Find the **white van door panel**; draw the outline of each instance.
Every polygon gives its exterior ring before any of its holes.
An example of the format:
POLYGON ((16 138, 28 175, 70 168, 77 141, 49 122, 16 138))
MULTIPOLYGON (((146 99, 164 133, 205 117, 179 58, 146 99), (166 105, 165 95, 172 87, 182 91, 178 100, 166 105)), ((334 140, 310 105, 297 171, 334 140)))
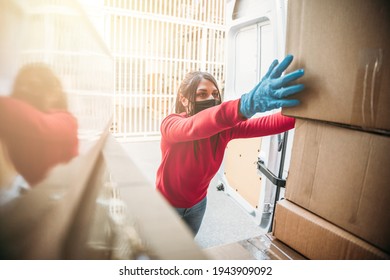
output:
MULTIPOLYGON (((267 71, 269 66, 274 59, 284 59, 286 6, 288 1, 260 0, 232 0, 227 2, 226 9, 226 18, 227 28, 225 100, 237 99, 243 94, 249 91, 257 84, 267 71)), ((258 172, 256 163, 259 157, 263 160, 268 169, 277 175, 281 173, 279 169, 280 159, 279 144, 283 135, 276 135, 252 139, 237 139, 228 144, 220 174, 220 181, 224 184, 226 193, 234 198, 243 208, 247 210, 264 229, 268 229, 275 195, 275 187, 268 179, 258 172)), ((285 167, 282 173, 286 176, 288 168, 290 155, 289 148, 287 148, 285 167)), ((258 117, 277 112, 273 111, 254 115, 258 117)), ((288 139, 291 146, 292 135, 288 139)))

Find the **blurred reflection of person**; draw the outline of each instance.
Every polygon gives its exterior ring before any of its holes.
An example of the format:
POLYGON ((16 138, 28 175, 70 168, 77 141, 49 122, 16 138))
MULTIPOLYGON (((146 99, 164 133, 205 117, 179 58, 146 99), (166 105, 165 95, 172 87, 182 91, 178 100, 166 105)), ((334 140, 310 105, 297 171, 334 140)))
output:
MULTIPOLYGON (((12 92, 9 97, 0 97, 0 140, 2 147, 2 170, 1 176, 5 182, 5 174, 12 174, 12 169, 18 174, 8 190, 17 195, 18 189, 32 187, 44 179, 50 169, 60 163, 66 163, 78 154, 77 120, 68 110, 66 95, 63 91, 61 84, 58 78, 50 68, 44 64, 34 63, 23 66, 16 76, 12 92)), ((4 186, 1 191, 4 195, 4 186)))

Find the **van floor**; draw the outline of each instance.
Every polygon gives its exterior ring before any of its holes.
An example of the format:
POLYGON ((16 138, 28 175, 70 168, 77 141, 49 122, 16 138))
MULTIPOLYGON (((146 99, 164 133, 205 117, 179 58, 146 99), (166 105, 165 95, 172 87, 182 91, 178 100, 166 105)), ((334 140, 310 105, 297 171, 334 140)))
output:
MULTIPOLYGON (((217 180, 213 179, 210 184, 208 195, 208 202, 205 215, 200 229, 194 241, 202 248, 207 248, 235 242, 258 236, 265 233, 255 221, 255 219, 246 211, 231 197, 224 192, 217 190, 217 180)), ((160 141, 145 141, 143 142, 125 142, 121 143, 124 149, 153 187, 155 183, 156 174, 161 158, 160 141)))

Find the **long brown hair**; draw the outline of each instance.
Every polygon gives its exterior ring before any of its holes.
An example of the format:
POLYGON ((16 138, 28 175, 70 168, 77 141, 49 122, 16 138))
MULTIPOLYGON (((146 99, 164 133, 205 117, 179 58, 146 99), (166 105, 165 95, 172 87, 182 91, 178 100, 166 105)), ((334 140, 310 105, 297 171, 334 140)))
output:
POLYGON ((221 100, 221 96, 219 88, 217 82, 214 77, 210 73, 199 71, 194 71, 186 74, 185 78, 183 80, 180 85, 176 98, 175 109, 175 113, 179 113, 186 112, 186 108, 182 104, 180 96, 182 95, 189 100, 189 116, 194 115, 194 105, 196 97, 196 93, 198 86, 202 79, 205 79, 213 83, 217 90, 218 94, 219 100, 221 100))

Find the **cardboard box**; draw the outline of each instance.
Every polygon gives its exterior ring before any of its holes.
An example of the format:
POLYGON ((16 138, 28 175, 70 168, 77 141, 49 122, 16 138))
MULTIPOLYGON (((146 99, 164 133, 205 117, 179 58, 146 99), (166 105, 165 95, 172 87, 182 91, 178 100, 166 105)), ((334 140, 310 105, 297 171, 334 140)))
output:
POLYGON ((364 130, 376 130, 389 134, 390 130, 390 3, 386 0, 339 0, 291 0, 288 4, 288 10, 286 44, 286 52, 294 55, 294 60, 289 69, 305 68, 305 73, 300 82, 305 83, 305 90, 293 97, 302 101, 300 106, 288 108, 283 108, 283 114, 290 116, 340 123, 354 126, 364 130))
POLYGON ((285 199, 278 202, 276 208, 273 230, 274 236, 281 241, 310 259, 321 260, 333 260, 346 259, 351 260, 390 259, 390 255, 387 254, 366 242, 317 216, 285 199))
POLYGON ((212 247, 204 249, 203 250, 210 259, 219 260, 305 260, 306 258, 280 241, 270 234, 268 233, 259 236, 236 242, 212 247))
POLYGON ((316 121, 297 120, 296 125, 292 152, 289 173, 287 179, 285 197, 291 201, 346 230, 390 254, 390 178, 389 174, 390 160, 390 137, 335 126, 316 121))
POLYGON ((215 260, 255 260, 256 258, 245 248, 238 242, 234 242, 236 243, 231 243, 212 247, 204 249, 203 248, 204 253, 208 256, 208 258, 215 260))

